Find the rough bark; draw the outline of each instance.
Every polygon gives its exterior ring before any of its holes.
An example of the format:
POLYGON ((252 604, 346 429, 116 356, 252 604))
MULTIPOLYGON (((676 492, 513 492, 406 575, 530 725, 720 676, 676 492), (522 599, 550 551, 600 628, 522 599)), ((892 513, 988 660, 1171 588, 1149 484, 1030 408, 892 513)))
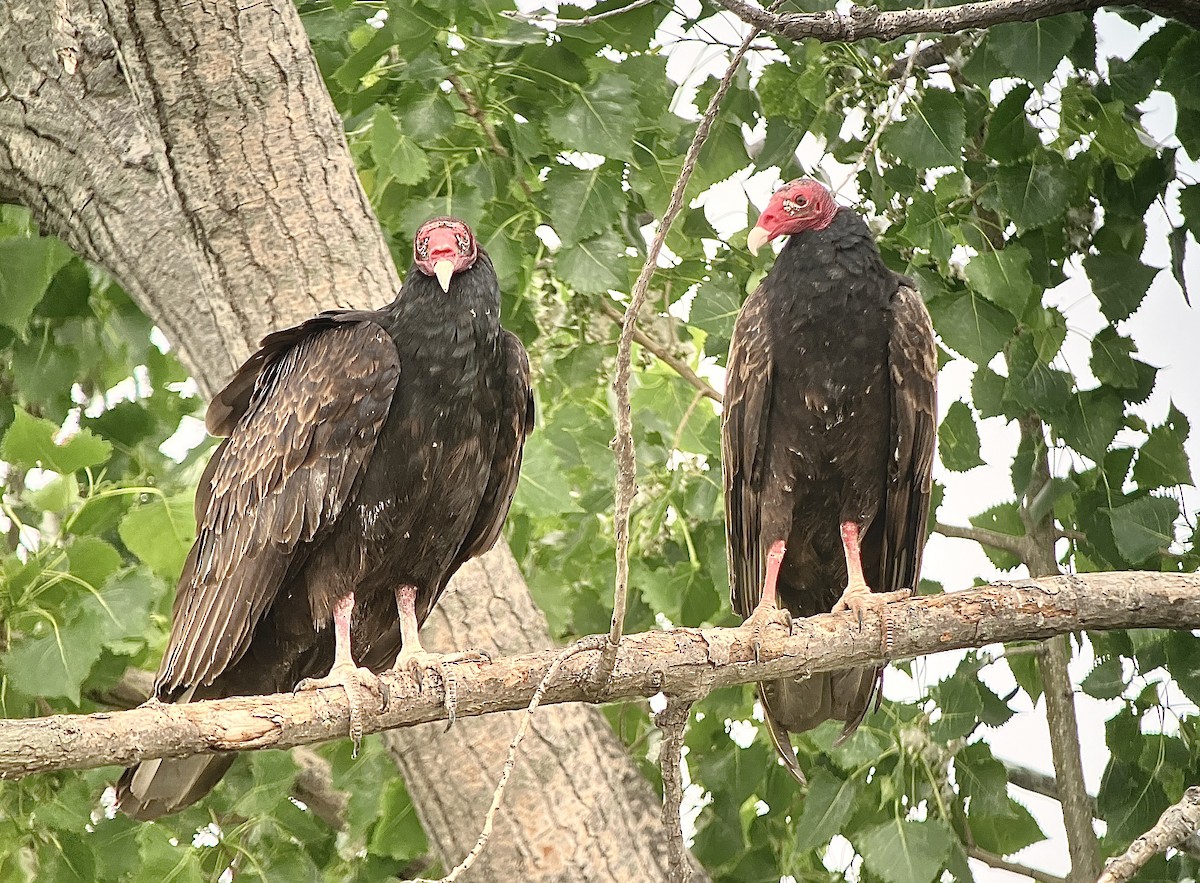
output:
POLYGON ((1154 855, 1179 845, 1195 833, 1200 825, 1200 786, 1192 786, 1186 790, 1180 802, 1168 808, 1161 816, 1155 826, 1134 841, 1125 853, 1108 861, 1097 883, 1124 883, 1135 878, 1138 873, 1154 855))
MULTIPOLYGON (((80 0, 58 5, 67 18, 56 22, 54 4, 41 0, 0 2, 0 195, 29 206, 39 224, 112 273, 170 340, 206 396, 217 390, 265 332, 331 307, 377 305, 391 299, 399 281, 389 249, 357 178, 338 116, 326 92, 298 15, 290 0, 244 3, 229 0, 80 0)), ((596 709, 548 709, 535 722, 545 761, 512 785, 508 799, 523 812, 529 803, 555 807, 557 827, 523 816, 499 838, 512 848, 491 850, 478 867, 482 878, 548 880, 657 878, 661 867, 656 797, 596 709), (622 853, 643 874, 618 874, 597 857, 622 853), (560 838, 569 824, 587 830, 577 834, 573 853, 560 838), (605 789, 605 812, 593 811, 599 784, 605 789), (561 852, 568 858, 552 863, 545 857, 561 852)), ((429 735, 396 737, 393 752, 421 758, 404 764, 404 772, 438 855, 453 855, 488 802, 463 784, 466 769, 495 770, 490 746, 506 744, 514 723, 500 716, 471 723, 472 738, 417 745, 429 735)), ((489 589, 482 599, 448 602, 454 621, 450 643, 524 649, 551 644, 543 621, 535 615, 524 582, 500 549, 490 565, 468 567, 458 584, 489 589)), ((231 738, 247 736, 245 716, 233 715, 225 730, 231 738)), ((338 721, 342 709, 329 710, 327 724, 338 721)))
MULTIPOLYGON (((692 698, 721 687, 818 673, 994 643, 1044 638, 1082 629, 1162 628, 1185 629, 1200 627, 1200 576, 1151 572, 1120 572, 1016 581, 899 602, 886 609, 891 641, 886 640, 882 613, 868 612, 861 628, 853 614, 829 614, 796 621, 791 635, 775 629, 762 641, 762 661, 757 663, 745 629, 678 629, 630 635, 621 643, 610 679, 597 679, 600 651, 581 652, 566 663, 544 696, 543 705, 568 702, 598 703, 663 694, 692 698)), ((175 705, 155 704, 121 712, 0 721, 0 778, 202 753, 292 747, 346 736, 348 712, 344 690, 333 688, 307 693, 233 698, 175 705)), ((462 718, 521 710, 561 651, 546 650, 455 667, 462 744, 474 744, 462 718)), ((444 720, 440 691, 420 688, 409 676, 387 675, 392 698, 390 709, 365 721, 364 733, 444 720)), ((578 754, 570 736, 552 736, 539 725, 538 731, 562 764, 575 769, 589 753, 578 754)), ((473 760, 454 754, 443 778, 417 788, 458 789, 473 760)), ((392 745, 395 752, 420 751, 433 737, 428 735, 392 745)), ((589 775, 620 783, 625 773, 589 768, 589 775)), ((485 604, 485 610, 509 603, 497 596, 485 604)), ((414 761, 412 771, 424 776, 426 768, 414 761)), ((549 795, 557 813, 560 795, 549 795)), ((599 739, 596 754, 608 752, 599 739)), ((499 729, 511 736, 511 722, 499 729)))
POLYGON ((1192 0, 1047 0, 989 0, 952 6, 916 8, 887 11, 864 5, 852 5, 847 12, 775 13, 741 0, 717 0, 721 5, 749 24, 765 32, 796 40, 812 38, 825 42, 847 42, 868 39, 890 40, 902 36, 923 33, 949 33, 1013 22, 1027 22, 1065 13, 1096 10, 1102 6, 1137 6, 1156 14, 1177 19, 1194 27, 1200 27, 1200 7, 1192 0))

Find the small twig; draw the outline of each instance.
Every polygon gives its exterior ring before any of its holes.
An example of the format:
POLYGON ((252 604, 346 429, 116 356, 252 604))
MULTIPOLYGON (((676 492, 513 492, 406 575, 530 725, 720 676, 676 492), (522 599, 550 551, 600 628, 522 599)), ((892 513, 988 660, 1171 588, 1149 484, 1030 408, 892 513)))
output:
POLYGON ((927 69, 941 63, 947 63, 950 56, 962 46, 964 38, 959 35, 949 35, 942 39, 915 50, 908 56, 895 59, 886 74, 889 79, 907 78, 914 68, 927 69))
POLYGON ((1026 545, 1026 538, 1001 533, 984 528, 952 525, 937 522, 934 526, 934 531, 946 537, 972 540, 999 550, 1009 552, 1024 561, 1027 550, 1026 545))
POLYGON ((334 832, 345 829, 345 815, 350 796, 333 785, 331 763, 310 748, 301 746, 291 749, 291 756, 299 768, 293 784, 293 797, 304 803, 313 814, 324 821, 334 832))
POLYGON ((758 31, 753 28, 733 56, 696 129, 657 232, 650 243, 643 267, 634 285, 624 319, 618 346, 616 373, 613 383, 615 396, 617 487, 614 518, 616 541, 616 572, 614 590, 614 606, 609 638, 610 643, 603 665, 608 670, 615 660, 616 649, 621 640, 626 609, 629 577, 629 522, 633 499, 636 493, 636 466, 629 391, 633 343, 637 319, 646 298, 649 282, 655 270, 664 240, 682 205, 687 185, 692 175, 700 151, 708 136, 722 101, 742 60, 758 31))
POLYGON ((502 11, 502 15, 509 18, 535 24, 545 23, 560 26, 583 26, 621 15, 652 4, 659 0, 636 0, 626 6, 616 9, 592 15, 588 15, 578 19, 563 19, 547 14, 532 14, 511 10, 502 11))
POLYGON ((534 693, 518 728, 509 746, 508 754, 477 842, 460 863, 443 877, 433 880, 425 878, 416 878, 410 883, 454 883, 461 875, 471 868, 486 847, 492 833, 494 822, 516 762, 516 753, 528 729, 534 713, 563 664, 580 653, 604 648, 605 640, 603 636, 590 636, 564 648, 547 670, 534 693))
MULTIPOLYGON (((486 114, 476 99, 474 95, 458 75, 452 74, 446 78, 463 104, 467 114, 474 119, 483 132, 493 153, 502 158, 508 158, 512 155, 499 139, 494 127, 488 119, 486 114)), ((517 179, 519 185, 528 197, 532 197, 533 193, 527 181, 518 174, 517 179)))
POLYGON ((1061 877, 1023 865, 1006 860, 1001 856, 971 844, 966 850, 969 857, 974 858, 987 864, 992 867, 1031 878, 1042 883, 1067 883, 1066 878, 1061 877))
POLYGON ((890 125, 901 100, 907 93, 907 82, 911 74, 917 53, 915 52, 910 55, 895 95, 889 103, 883 117, 869 141, 851 168, 842 182, 835 190, 839 193, 865 166, 869 159, 873 158, 883 134, 890 125))
POLYGON ((1120 856, 1109 860, 1096 883, 1123 883, 1132 879, 1139 870, 1155 855, 1180 844, 1200 828, 1200 786, 1191 786, 1185 792, 1180 802, 1168 808, 1153 827, 1134 841, 1126 852, 1120 856))
POLYGON ((681 812, 683 793, 681 766, 682 749, 686 725, 689 718, 692 701, 669 696, 666 707, 655 715, 655 722, 663 735, 660 751, 660 762, 663 784, 662 824, 668 840, 669 868, 668 883, 686 883, 693 877, 690 857, 683 838, 681 812))
MULTIPOLYGON (((670 349, 635 326, 634 331, 634 340, 641 346, 673 370, 701 394, 720 404, 723 395, 701 377, 685 362, 674 355, 670 349)), ((601 311, 619 326, 624 323, 623 314, 609 303, 601 300, 601 311)))

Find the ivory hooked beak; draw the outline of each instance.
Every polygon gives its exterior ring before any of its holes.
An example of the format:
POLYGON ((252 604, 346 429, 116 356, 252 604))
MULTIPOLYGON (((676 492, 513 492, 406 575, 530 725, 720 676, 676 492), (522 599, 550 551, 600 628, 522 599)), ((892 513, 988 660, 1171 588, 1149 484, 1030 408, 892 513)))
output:
POLYGON ((444 293, 448 293, 448 290, 454 270, 454 263, 446 259, 437 261, 434 265, 434 273, 444 293))
POLYGON ((749 233, 747 237, 747 247, 752 255, 756 255, 762 246, 770 240, 771 236, 768 230, 760 226, 755 226, 749 233))

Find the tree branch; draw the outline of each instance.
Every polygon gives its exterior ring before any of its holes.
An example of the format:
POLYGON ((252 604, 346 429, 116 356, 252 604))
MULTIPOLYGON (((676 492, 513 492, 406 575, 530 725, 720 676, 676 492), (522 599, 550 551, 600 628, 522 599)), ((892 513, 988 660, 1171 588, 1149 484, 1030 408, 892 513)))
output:
POLYGON ((1014 555, 1024 561, 1028 550, 1026 538, 1014 536, 983 528, 952 525, 936 522, 933 528, 934 531, 948 538, 958 538, 971 540, 1014 555))
MULTIPOLYGON (((704 396, 718 403, 722 402, 722 394, 701 377, 685 362, 677 357, 663 344, 651 337, 635 325, 632 338, 640 345, 677 373, 684 380, 704 396)), ((609 303, 600 301, 601 311, 618 325, 622 325, 624 321, 623 314, 609 303)))
POLYGON ((1182 843, 1200 828, 1200 786, 1191 786, 1185 792, 1180 802, 1167 809, 1152 828, 1133 842, 1125 853, 1120 856, 1109 860, 1096 883, 1123 883, 1132 879, 1143 866, 1156 854, 1182 843))
POLYGON ((1036 880, 1040 883, 1066 883, 1066 879, 1056 875, 1006 860, 1001 856, 971 844, 967 849, 968 856, 983 862, 992 867, 1030 878, 1036 880))
MULTIPOLYGON (((868 613, 861 628, 852 614, 828 614, 795 622, 792 636, 772 635, 763 643, 762 663, 758 663, 742 629, 679 629, 631 635, 621 644, 610 678, 600 678, 592 654, 579 654, 563 666, 562 673, 548 688, 543 704, 570 702, 600 703, 664 693, 693 696, 724 686, 799 676, 999 642, 1038 639, 1081 629, 1200 628, 1200 575, 1147 572, 1121 572, 1009 582, 895 603, 885 612, 893 624, 891 648, 882 653, 883 622, 880 613, 868 613)), ((131 711, 0 721, 0 778, 13 778, 39 772, 130 764, 154 758, 310 744, 346 736, 348 713, 344 690, 332 688, 311 692, 225 699, 174 705, 153 702, 131 711)), ((490 664, 463 664, 458 667, 458 714, 460 718, 527 707, 538 683, 562 651, 553 649, 500 659, 490 664)), ((390 676, 392 704, 363 728, 366 733, 445 719, 445 710, 436 691, 421 691, 411 677, 390 676)))
POLYGON ((500 13, 506 17, 535 24, 552 23, 557 27, 566 26, 586 26, 600 21, 619 16, 634 10, 653 4, 659 0, 635 0, 626 6, 600 13, 584 16, 578 19, 564 19, 548 14, 529 14, 514 10, 507 10, 500 13))
POLYGON ((646 298, 650 279, 654 273, 665 238, 684 201, 684 196, 700 151, 708 136, 722 101, 742 60, 759 31, 751 30, 733 56, 698 125, 656 233, 648 247, 645 262, 632 289, 618 344, 616 371, 612 386, 616 400, 614 408, 616 427, 615 451, 617 463, 617 484, 614 517, 616 544, 616 572, 614 590, 614 606, 609 636, 610 646, 605 657, 605 665, 610 664, 622 637, 629 577, 629 526, 631 509, 636 490, 636 465, 629 391, 632 348, 637 319, 646 298))
POLYGON ((669 857, 669 883, 688 883, 692 876, 691 860, 683 838, 681 816, 683 792, 681 769, 682 746, 692 701, 670 696, 664 709, 655 715, 655 723, 663 734, 659 760, 662 773, 663 789, 662 821, 664 832, 668 839, 669 857))
MULTIPOLYGON (((1103 6, 1134 5, 1131 0, 990 0, 948 7, 912 9, 883 12, 873 8, 854 6, 845 14, 834 12, 776 14, 740 0, 718 0, 719 4, 746 22, 766 32, 794 40, 813 38, 823 42, 851 42, 870 38, 888 40, 924 32, 951 33, 973 28, 985 28, 1004 23, 1030 21, 1064 13, 1093 10, 1103 6)), ((1143 0, 1139 4, 1152 11, 1164 10, 1159 14, 1176 15, 1186 22, 1198 14, 1180 0, 1143 0)))

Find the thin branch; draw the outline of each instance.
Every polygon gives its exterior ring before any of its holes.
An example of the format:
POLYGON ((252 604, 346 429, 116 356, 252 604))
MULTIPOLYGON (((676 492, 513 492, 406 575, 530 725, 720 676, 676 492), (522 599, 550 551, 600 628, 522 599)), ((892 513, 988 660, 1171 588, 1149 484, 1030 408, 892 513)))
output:
MULTIPOLYGON (((1091 883, 1101 871, 1101 855, 1092 822, 1091 805, 1083 775, 1081 751, 1073 688, 1068 670, 1072 651, 1069 636, 1063 635, 1047 641, 1039 666, 1045 699, 1047 724, 1071 862, 1068 878, 1073 883, 1091 883)), ((1036 520, 1031 510, 1032 503, 1052 481, 1044 427, 1039 417, 1030 412, 1019 419, 1023 441, 1033 447, 1034 455, 1029 485, 1022 494, 1018 513, 1026 532, 1026 552, 1022 559, 1031 573, 1037 577, 1055 575, 1060 572, 1055 550, 1058 534, 1051 512, 1036 520)))
MULTIPOLYGON (((512 155, 499 139, 494 127, 488 119, 485 112, 463 80, 457 74, 451 74, 447 78, 455 92, 463 103, 466 113, 475 120, 484 134, 493 153, 502 158, 508 158, 512 155)), ((519 185, 528 197, 532 197, 533 193, 530 186, 523 176, 518 175, 517 180, 519 185)))
POLYGON ((658 0, 636 0, 626 6, 620 8, 582 17, 578 19, 563 19, 547 14, 530 14, 512 10, 507 10, 500 13, 506 17, 534 24, 553 24, 557 26, 586 26, 607 19, 619 16, 629 12, 658 2, 658 0))
POLYGON ((951 525, 937 522, 932 530, 946 537, 971 540, 1014 555, 1024 561, 1027 550, 1025 537, 1019 537, 990 530, 985 528, 951 525))
POLYGON ((1120 856, 1109 860, 1097 883, 1125 883, 1133 878, 1141 868, 1145 866, 1154 855, 1180 844, 1200 828, 1200 787, 1192 786, 1186 790, 1180 802, 1167 809, 1152 828, 1133 842, 1125 853, 1120 856))
POLYGON ((350 795, 337 789, 333 784, 331 763, 308 747, 293 748, 291 755, 299 768, 293 786, 293 796, 307 806, 309 810, 335 831, 343 830, 346 824, 345 815, 350 795))
POLYGON ((968 856, 983 862, 995 868, 1034 879, 1042 883, 1067 883, 1066 878, 1055 875, 1017 863, 1011 862, 996 854, 971 844, 967 849, 968 856))
POLYGON ((913 69, 927 69, 942 63, 948 63, 951 57, 963 44, 965 38, 958 35, 950 35, 917 49, 907 56, 894 59, 886 74, 889 79, 907 79, 913 69))
MULTIPOLYGON (((543 703, 582 702, 600 703, 664 693, 692 697, 722 687, 871 665, 932 653, 1017 640, 1036 640, 1081 629, 1200 628, 1200 575, 1151 572, 1120 572, 1012 581, 890 604, 886 613, 893 625, 891 647, 883 651, 883 615, 868 611, 861 627, 852 613, 829 614, 796 621, 791 637, 773 633, 764 639, 760 663, 743 629, 678 629, 631 635, 623 641, 608 678, 582 652, 563 665, 560 676, 547 686, 543 703)), ((159 757, 290 747, 346 737, 348 714, 345 692, 337 687, 308 692, 232 698, 174 705, 155 701, 130 711, 0 721, 0 779, 58 770, 130 764, 159 757)), ((523 709, 562 651, 553 649, 499 659, 489 664, 465 663, 458 667, 458 717, 523 709)), ((421 690, 410 676, 386 674, 392 699, 388 710, 365 720, 364 733, 446 719, 438 691, 421 690)))
POLYGON ((886 12, 860 6, 852 6, 847 14, 835 12, 776 14, 740 0, 718 0, 719 4, 746 22, 764 31, 793 40, 813 38, 823 42, 851 42, 869 38, 888 40, 925 32, 950 33, 973 28, 985 28, 1008 22, 1029 21, 1064 13, 1092 10, 1104 5, 1130 5, 1130 1, 1094 0, 994 0, 930 9, 910 9, 886 12))
POLYGON ((622 637, 627 601, 629 574, 629 522, 633 499, 636 493, 636 466, 629 389, 633 342, 637 319, 645 301, 650 279, 654 272, 666 235, 682 207, 685 193, 701 149, 708 136, 722 101, 742 60, 758 31, 753 28, 733 56, 698 125, 656 233, 649 246, 644 264, 631 293, 618 345, 616 372, 612 387, 615 394, 617 485, 614 517, 616 544, 616 572, 614 590, 614 607, 609 637, 610 647, 604 663, 609 664, 622 637))
POLYGON ((668 840, 669 866, 668 883, 688 883, 692 876, 691 858, 683 838, 681 815, 683 792, 681 767, 682 747, 692 701, 669 696, 666 707, 655 716, 655 723, 663 734, 659 757, 663 783, 662 825, 668 840))
POLYGON ((492 834, 496 815, 502 802, 504 793, 516 764, 517 751, 526 734, 534 713, 544 697, 549 686, 565 662, 574 656, 585 651, 602 649, 604 641, 603 636, 593 636, 566 647, 560 652, 541 679, 529 703, 510 745, 506 759, 480 834, 475 844, 460 863, 444 876, 436 880, 417 878, 411 883, 453 883, 464 873, 470 869, 483 852, 492 834))
MULTIPOLYGON (((722 402, 722 394, 701 377, 684 361, 673 354, 668 347, 651 337, 635 325, 633 335, 635 341, 669 367, 673 369, 679 376, 704 396, 718 403, 722 402)), ((601 311, 618 325, 623 325, 624 319, 622 313, 606 301, 601 301, 601 311)))

